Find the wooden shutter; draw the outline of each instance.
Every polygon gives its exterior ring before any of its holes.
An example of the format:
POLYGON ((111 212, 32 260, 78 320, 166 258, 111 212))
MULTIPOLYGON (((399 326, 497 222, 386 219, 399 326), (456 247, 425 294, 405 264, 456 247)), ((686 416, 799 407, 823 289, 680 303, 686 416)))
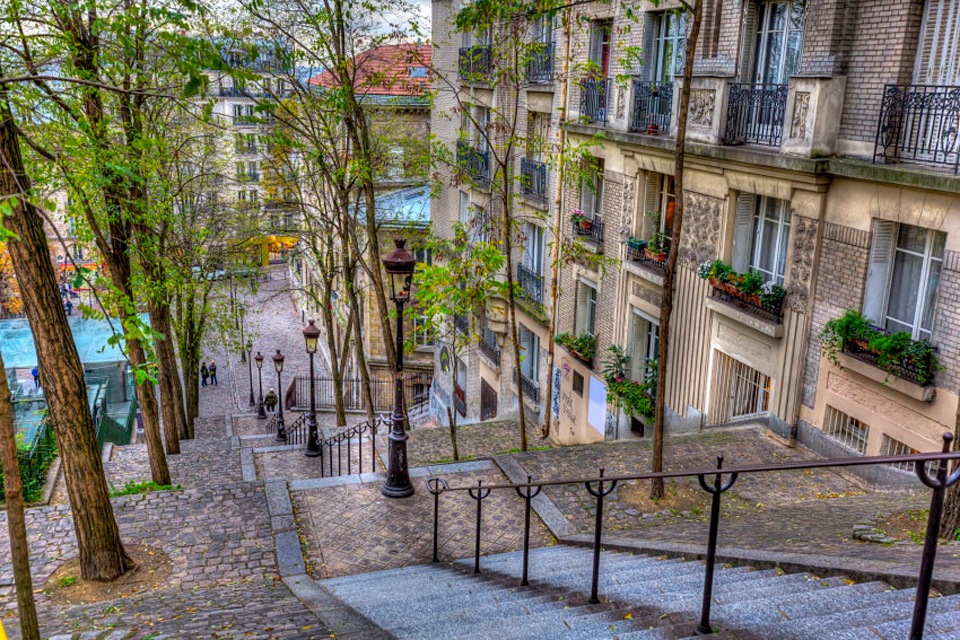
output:
POLYGON ((755 58, 755 50, 758 26, 758 11, 757 0, 745 0, 741 38, 741 46, 739 66, 739 79, 741 83, 750 83, 754 81, 753 77, 755 58))
POLYGON ((649 239, 658 229, 654 229, 648 213, 660 211, 661 197, 661 186, 663 175, 649 170, 646 174, 646 180, 645 191, 643 201, 643 220, 642 224, 643 230, 643 237, 649 239))
POLYGON ((575 321, 575 329, 574 333, 578 335, 587 329, 587 322, 589 310, 589 288, 583 282, 577 282, 576 316, 575 321))
POLYGON ((632 321, 632 326, 630 344, 630 351, 628 354, 630 358, 630 371, 631 379, 636 380, 642 380, 645 366, 646 346, 646 339, 649 329, 647 320, 634 311, 631 315, 632 321))
POLYGON ((595 185, 593 182, 592 178, 584 178, 581 183, 581 209, 588 217, 592 217, 595 209, 597 195, 594 190, 595 185))
POLYGON ((660 14, 653 12, 648 12, 644 14, 644 28, 642 36, 642 58, 644 63, 639 75, 644 81, 651 81, 655 79, 657 63, 657 54, 655 40, 656 33, 659 26, 660 14))
POLYGON ((914 74, 914 81, 919 84, 953 85, 960 81, 960 0, 928 0, 925 9, 914 74))
POLYGON ((892 221, 879 220, 874 223, 874 227, 864 299, 863 314, 879 326, 884 326, 885 308, 898 228, 897 223, 892 221))
POLYGON ((754 194, 742 193, 738 196, 733 238, 733 245, 731 265, 735 271, 742 273, 747 272, 751 258, 754 214, 756 210, 756 201, 758 197, 754 194))

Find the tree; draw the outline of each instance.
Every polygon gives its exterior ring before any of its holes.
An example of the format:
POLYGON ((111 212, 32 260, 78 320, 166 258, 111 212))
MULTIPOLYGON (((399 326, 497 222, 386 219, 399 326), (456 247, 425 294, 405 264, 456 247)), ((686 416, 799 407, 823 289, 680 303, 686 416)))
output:
POLYGON ((9 253, 4 244, 0 241, 0 309, 7 314, 14 316, 19 315, 23 310, 23 304, 19 288, 15 275, 9 253))
POLYGON ((49 255, 42 220, 33 201, 34 192, 24 168, 16 126, 5 91, 0 91, 0 208, 15 236, 7 244, 25 304, 40 363, 41 376, 61 455, 65 481, 71 505, 79 555, 81 577, 88 580, 108 581, 117 578, 134 566, 124 549, 112 508, 96 441, 92 415, 86 401, 86 388, 82 367, 66 317, 61 307, 56 277, 49 255))

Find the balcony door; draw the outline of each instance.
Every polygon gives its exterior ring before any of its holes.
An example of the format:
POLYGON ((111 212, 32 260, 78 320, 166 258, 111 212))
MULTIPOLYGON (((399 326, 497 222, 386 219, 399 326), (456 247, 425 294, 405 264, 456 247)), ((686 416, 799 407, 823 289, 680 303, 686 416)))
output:
POLYGON ((649 14, 653 23, 653 37, 652 48, 653 56, 651 60, 652 81, 660 83, 667 83, 672 82, 675 76, 682 73, 684 61, 686 26, 686 13, 679 11, 666 11, 649 14))
POLYGON ((524 226, 525 239, 524 237, 522 262, 523 266, 532 273, 538 276, 543 276, 544 268, 544 256, 545 252, 544 231, 543 227, 527 222, 524 226))
POLYGON ((796 0, 792 2, 761 2, 757 8, 756 27, 756 36, 754 45, 753 82, 764 84, 786 84, 790 76, 797 74, 801 49, 804 18, 804 1, 796 0))
POLYGON ((595 21, 592 26, 590 48, 590 60, 596 67, 600 78, 607 78, 609 74, 611 53, 611 43, 612 21, 595 21))

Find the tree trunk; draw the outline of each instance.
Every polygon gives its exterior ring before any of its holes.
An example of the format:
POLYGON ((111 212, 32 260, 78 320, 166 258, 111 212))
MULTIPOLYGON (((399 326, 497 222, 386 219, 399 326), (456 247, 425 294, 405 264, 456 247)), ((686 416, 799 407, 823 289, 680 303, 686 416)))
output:
POLYGON ((53 266, 49 259, 49 252, 42 219, 28 199, 31 189, 24 167, 14 124, 8 103, 4 100, 0 105, 0 195, 15 196, 10 213, 4 220, 16 236, 8 245, 42 369, 44 391, 58 442, 77 540, 82 579, 110 582, 134 566, 124 549, 114 515, 95 437, 95 429, 88 404, 83 370, 67 320, 62 308, 53 266))
POLYGON ((17 454, 16 433, 10 390, 2 358, 0 355, 0 469, 3 473, 3 485, 5 496, 10 545, 18 606, 17 614, 20 621, 21 633, 24 640, 40 640, 39 630, 30 569, 29 554, 21 480, 17 454))
MULTIPOLYGON (((953 541, 960 539, 960 481, 946 490, 939 537, 953 541)), ((952 448, 953 452, 960 450, 960 408, 955 421, 954 438, 952 448)), ((952 471, 958 468, 958 463, 954 462, 948 468, 952 471)))
MULTIPOLYGON (((678 107, 678 128, 676 141, 674 182, 675 186, 676 204, 671 235, 672 239, 663 281, 663 294, 660 316, 660 338, 657 367, 657 384, 655 396, 655 421, 651 471, 657 473, 663 471, 665 393, 667 381, 669 343, 675 284, 675 277, 681 240, 685 203, 684 178, 685 156, 685 141, 691 91, 691 81, 696 50, 702 19, 702 0, 694 0, 692 22, 684 63, 684 79, 678 107)), ((662 477, 651 480, 650 499, 661 499, 664 495, 664 483, 662 477)))
POLYGON ((178 386, 179 377, 173 345, 169 315, 169 308, 164 305, 151 301, 149 305, 150 318, 155 331, 163 334, 163 338, 157 338, 154 345, 157 357, 163 431, 167 454, 180 454, 179 435, 185 429, 182 400, 178 386))
MULTIPOLYGON (((148 379, 136 385, 137 395, 143 418, 145 435, 152 480, 159 485, 168 485, 172 484, 169 470, 164 452, 159 420, 157 402, 153 383, 148 379)), ((146 357, 139 339, 126 339, 129 360, 134 371, 146 366, 146 357)), ((121 312, 121 319, 125 322, 124 314, 121 312)))

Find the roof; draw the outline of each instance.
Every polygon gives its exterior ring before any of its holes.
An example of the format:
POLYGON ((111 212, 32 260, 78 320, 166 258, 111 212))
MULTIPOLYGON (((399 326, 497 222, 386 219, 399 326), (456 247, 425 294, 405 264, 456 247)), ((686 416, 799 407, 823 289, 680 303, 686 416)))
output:
MULTIPOLYGON (((356 94, 366 96, 381 96, 414 97, 422 96, 430 85, 429 70, 432 59, 432 48, 428 45, 408 43, 393 45, 383 45, 368 50, 353 57, 351 73, 354 78, 356 94)), ((332 72, 328 70, 311 78, 309 84, 322 87, 333 87, 336 83, 336 79, 332 72)))
MULTIPOLYGON (((105 320, 84 319, 78 316, 70 316, 68 320, 81 362, 85 364, 127 361, 126 357, 118 346, 108 344, 108 340, 114 333, 122 330, 122 324, 115 319, 109 322, 105 320)), ((6 368, 31 368, 37 365, 37 356, 33 337, 28 321, 24 319, 0 320, 0 350, 6 368)), ((141 320, 148 322, 146 314, 141 314, 141 320)))
POLYGON ((426 228, 430 221, 430 185, 408 187, 378 194, 375 200, 377 222, 386 226, 401 227, 413 227, 426 228))

